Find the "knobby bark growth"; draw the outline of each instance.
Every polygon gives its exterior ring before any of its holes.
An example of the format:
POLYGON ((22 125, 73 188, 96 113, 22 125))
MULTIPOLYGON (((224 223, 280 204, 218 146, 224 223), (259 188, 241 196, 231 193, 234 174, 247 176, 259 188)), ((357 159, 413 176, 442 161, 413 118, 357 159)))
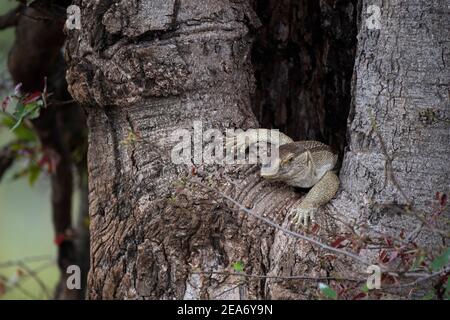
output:
MULTIPOLYGON (((366 269, 347 258, 335 255, 269 226, 239 210, 238 203, 283 227, 289 227, 288 211, 299 199, 299 194, 283 185, 269 183, 260 179, 255 166, 179 166, 172 164, 170 156, 175 142, 170 139, 172 131, 180 128, 191 129, 195 120, 201 120, 204 128, 247 128, 259 126, 251 106, 279 106, 277 98, 266 93, 276 93, 281 97, 279 84, 287 83, 294 88, 288 104, 282 101, 280 108, 303 114, 314 114, 311 106, 320 100, 318 111, 317 124, 295 134, 309 138, 325 136, 339 146, 343 146, 342 127, 336 124, 336 138, 323 115, 341 107, 326 97, 336 97, 345 104, 348 98, 346 77, 334 74, 330 77, 338 80, 334 87, 319 85, 327 73, 321 70, 333 53, 324 54, 320 65, 307 82, 312 90, 296 87, 296 80, 277 80, 289 70, 282 59, 276 63, 273 87, 263 84, 256 92, 252 60, 252 41, 261 23, 248 1, 166 1, 76 1, 83 13, 82 30, 70 32, 67 50, 69 89, 75 99, 87 107, 89 131, 89 195, 91 223, 91 269, 88 282, 88 297, 92 299, 219 298, 311 298, 317 295, 317 282, 313 280, 338 274, 351 277, 366 269), (247 274, 263 275, 255 278, 237 278, 227 272, 236 261, 242 261, 247 274), (270 276, 304 275, 313 279, 283 279, 270 276), (235 200, 234 204, 211 192, 210 187, 235 200), (193 172, 208 188, 190 182, 193 172), (332 90, 342 85, 342 93, 332 90)), ((336 235, 353 229, 361 234, 368 225, 376 232, 393 236, 402 228, 409 236, 415 229, 414 220, 405 213, 427 209, 435 191, 448 191, 449 170, 443 158, 450 155, 448 121, 421 122, 423 111, 433 107, 440 119, 448 119, 448 34, 440 32, 449 28, 444 2, 399 1, 394 4, 378 3, 383 10, 381 30, 368 30, 363 14, 369 3, 361 1, 357 57, 353 75, 353 100, 349 122, 349 140, 341 171, 342 189, 336 199, 322 211, 313 236, 326 243, 336 240, 336 235)), ((437 241, 421 231, 414 237, 417 242, 432 247, 437 241)), ((260 84, 268 81, 265 67, 255 62, 260 84)), ((297 36, 296 32, 285 32, 282 23, 279 30, 283 37, 297 36)), ((369 259, 376 249, 359 251, 369 259)), ((305 50, 301 40, 295 47, 305 50)), ((331 48, 326 43, 319 46, 324 50, 331 48)), ((339 2, 320 2, 324 6, 339 2)), ((294 66, 302 63, 294 58, 294 66)))

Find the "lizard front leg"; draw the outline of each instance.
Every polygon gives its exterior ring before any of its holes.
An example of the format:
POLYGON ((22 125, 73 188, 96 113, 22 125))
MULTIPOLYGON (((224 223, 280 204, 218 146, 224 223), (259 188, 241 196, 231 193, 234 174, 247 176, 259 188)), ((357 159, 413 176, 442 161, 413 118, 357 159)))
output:
POLYGON ((237 154, 245 154, 247 148, 248 148, 252 145, 262 143, 274 143, 279 146, 294 142, 291 138, 284 134, 280 132, 275 131, 268 129, 250 129, 245 132, 240 132, 229 135, 225 140, 225 148, 228 150, 236 150, 237 154))
POLYGON ((340 182, 339 179, 335 173, 329 170, 321 179, 317 184, 315 184, 307 194, 303 200, 298 206, 291 209, 290 214, 294 216, 292 222, 297 225, 301 224, 305 227, 308 227, 309 221, 314 222, 315 220, 315 214, 318 208, 323 205, 327 203, 334 197, 338 190, 340 182))

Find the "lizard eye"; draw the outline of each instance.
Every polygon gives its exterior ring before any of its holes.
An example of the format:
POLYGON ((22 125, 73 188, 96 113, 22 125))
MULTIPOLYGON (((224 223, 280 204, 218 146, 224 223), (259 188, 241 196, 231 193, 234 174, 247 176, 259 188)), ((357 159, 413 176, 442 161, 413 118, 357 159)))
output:
POLYGON ((283 160, 281 164, 284 165, 290 164, 294 158, 294 154, 290 154, 284 159, 283 160))

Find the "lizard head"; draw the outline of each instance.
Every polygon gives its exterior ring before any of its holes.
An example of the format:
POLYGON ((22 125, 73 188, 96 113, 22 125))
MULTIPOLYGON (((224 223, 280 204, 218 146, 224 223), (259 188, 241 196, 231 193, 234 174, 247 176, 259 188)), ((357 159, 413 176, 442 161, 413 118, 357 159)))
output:
POLYGON ((268 180, 281 181, 287 181, 298 178, 305 178, 313 172, 313 166, 310 152, 307 150, 299 148, 292 148, 289 144, 287 145, 280 146, 279 151, 279 157, 272 159, 272 161, 263 165, 261 171, 261 176, 268 180))
POLYGON ((315 185, 323 176, 327 171, 332 170, 336 163, 337 159, 337 155, 333 153, 330 147, 322 143, 315 141, 300 141, 283 145, 279 147, 279 155, 269 163, 264 165, 261 170, 261 176, 267 180, 281 181, 296 187, 309 188, 315 185))

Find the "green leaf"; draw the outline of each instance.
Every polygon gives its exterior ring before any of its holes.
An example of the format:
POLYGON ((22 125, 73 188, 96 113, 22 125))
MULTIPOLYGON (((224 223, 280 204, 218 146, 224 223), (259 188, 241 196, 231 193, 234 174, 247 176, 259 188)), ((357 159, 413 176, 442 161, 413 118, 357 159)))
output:
POLYGON ((26 126, 22 124, 21 126, 17 127, 17 128, 14 132, 14 133, 18 140, 25 142, 37 142, 38 140, 36 133, 32 130, 26 126))
POLYGON ((244 270, 244 265, 241 261, 233 263, 232 268, 233 266, 233 269, 237 272, 243 272, 244 270))
POLYGON ((11 129, 12 133, 14 131, 22 124, 23 119, 22 117, 18 119, 16 123, 11 129))
POLYGON ((41 172, 41 168, 37 165, 32 165, 29 167, 28 174, 28 180, 30 185, 32 187, 39 177, 41 172))
MULTIPOLYGON (((16 137, 19 141, 26 142, 37 142, 38 140, 36 133, 30 128, 22 123, 22 124, 17 127, 16 128, 13 132, 16 137)), ((5 114, 4 115, 1 119, 1 125, 11 130, 16 124, 17 120, 12 117, 11 115, 5 114)))
POLYGON ((27 110, 27 115, 26 113, 27 118, 31 119, 35 119, 39 117, 41 109, 41 107, 40 103, 36 102, 27 105, 25 109, 27 110))
POLYGON ((450 248, 447 248, 444 253, 440 256, 438 257, 432 262, 431 267, 433 271, 438 271, 448 265, 450 261, 450 248))
POLYGON ((23 120, 27 118, 31 119, 35 119, 39 117, 41 108, 41 104, 37 102, 35 102, 25 105, 20 101, 18 101, 16 105, 16 109, 14 113, 13 114, 14 118, 18 121, 15 124, 11 129, 11 131, 14 131, 22 124, 23 120))
POLYGON ((336 291, 332 289, 332 288, 327 285, 323 283, 319 283, 319 288, 321 292, 325 297, 329 299, 335 300, 337 299, 337 295, 336 291))
POLYGON ((15 113, 14 111, 13 115, 16 119, 18 118, 24 113, 25 109, 25 105, 19 100, 20 101, 17 101, 15 108, 15 113))
POLYGON ((368 293, 370 291, 368 287, 367 288, 367 283, 366 283, 361 287, 361 291, 365 293, 368 293))
POLYGON ((431 292, 427 293, 424 297, 423 295, 422 300, 431 300, 433 299, 435 295, 434 296, 434 292, 431 292))
POLYGON ((38 164, 34 162, 33 162, 26 168, 20 171, 15 173, 12 177, 12 180, 16 180, 24 177, 28 177, 28 181, 31 187, 32 186, 33 186, 39 177, 42 171, 38 164))

